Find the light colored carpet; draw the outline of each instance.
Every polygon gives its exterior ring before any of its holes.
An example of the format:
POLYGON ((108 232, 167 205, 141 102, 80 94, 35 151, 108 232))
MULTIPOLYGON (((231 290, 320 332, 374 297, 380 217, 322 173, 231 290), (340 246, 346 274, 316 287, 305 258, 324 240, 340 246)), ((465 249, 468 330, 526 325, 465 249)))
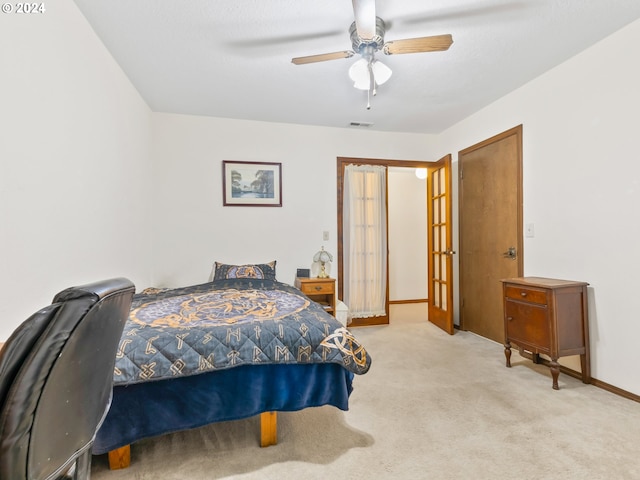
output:
POLYGON ((511 369, 506 368, 502 345, 463 331, 450 336, 428 323, 424 304, 393 306, 390 326, 353 329, 374 359, 370 372, 363 376, 356 376, 348 413, 328 406, 278 414, 278 446, 259 448, 259 418, 222 423, 139 442, 132 446, 132 465, 128 470, 108 471, 106 456, 94 457, 92 480, 209 479, 435 479, 640 479, 640 404, 560 374, 559 391, 552 390, 549 369, 513 354, 511 369))

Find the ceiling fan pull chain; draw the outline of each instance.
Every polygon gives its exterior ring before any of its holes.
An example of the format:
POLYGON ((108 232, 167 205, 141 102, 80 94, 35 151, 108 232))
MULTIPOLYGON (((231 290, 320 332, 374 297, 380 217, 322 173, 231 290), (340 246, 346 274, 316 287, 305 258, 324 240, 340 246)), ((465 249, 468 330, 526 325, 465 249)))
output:
POLYGON ((371 109, 370 100, 371 96, 375 96, 377 92, 376 91, 376 87, 375 78, 372 66, 372 61, 373 57, 372 56, 368 58, 367 66, 369 75, 369 88, 367 91, 367 95, 368 101, 367 106, 367 110, 371 109))

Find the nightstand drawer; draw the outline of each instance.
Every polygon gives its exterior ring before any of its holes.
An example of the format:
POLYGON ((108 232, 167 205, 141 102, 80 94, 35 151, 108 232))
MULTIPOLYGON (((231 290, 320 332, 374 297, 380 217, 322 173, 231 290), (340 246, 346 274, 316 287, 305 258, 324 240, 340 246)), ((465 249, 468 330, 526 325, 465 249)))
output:
POLYGON ((312 300, 318 303, 329 313, 335 317, 336 297, 336 283, 335 279, 329 278, 307 278, 296 277, 294 286, 300 290, 303 294, 307 296, 312 300))
POLYGON ((334 283, 320 282, 315 283, 313 282, 304 282, 301 286, 301 291, 306 294, 315 294, 328 293, 332 294, 334 291, 334 283))
POLYGON ((547 305, 547 294, 546 290, 536 289, 528 287, 512 285, 507 285, 505 288, 505 297, 509 299, 518 300, 543 305, 547 305))

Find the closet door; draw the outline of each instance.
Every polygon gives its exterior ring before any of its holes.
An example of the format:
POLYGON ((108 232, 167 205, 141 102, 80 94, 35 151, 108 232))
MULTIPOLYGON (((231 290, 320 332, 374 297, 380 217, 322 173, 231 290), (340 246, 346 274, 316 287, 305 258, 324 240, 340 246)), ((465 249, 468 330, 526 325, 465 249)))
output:
POLYGON ((503 293, 501 279, 521 276, 523 271, 522 207, 522 126, 518 126, 458 152, 458 159, 460 175, 459 184, 460 328, 500 343, 504 343, 503 293))

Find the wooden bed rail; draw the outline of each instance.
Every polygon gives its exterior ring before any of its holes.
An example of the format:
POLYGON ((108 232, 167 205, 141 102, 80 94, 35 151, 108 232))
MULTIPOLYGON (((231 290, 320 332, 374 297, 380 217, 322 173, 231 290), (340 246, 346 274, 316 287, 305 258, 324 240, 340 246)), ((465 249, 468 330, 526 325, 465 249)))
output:
MULTIPOLYGON (((266 447, 277 444, 277 412, 264 412, 260 414, 260 447, 266 447)), ((126 445, 117 449, 108 452, 109 469, 113 470, 129 468, 131 460, 130 445, 126 445)))

